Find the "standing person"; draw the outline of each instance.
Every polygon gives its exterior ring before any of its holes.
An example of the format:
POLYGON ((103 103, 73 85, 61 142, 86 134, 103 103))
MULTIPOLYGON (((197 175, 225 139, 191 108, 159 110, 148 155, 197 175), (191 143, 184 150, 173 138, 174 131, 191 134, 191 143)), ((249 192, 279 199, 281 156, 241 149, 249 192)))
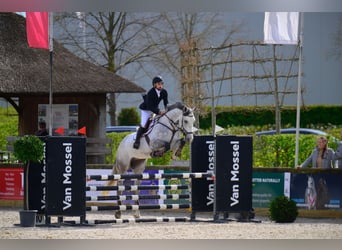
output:
MULTIPOLYGON (((341 141, 336 150, 336 151, 333 156, 333 159, 337 161, 338 163, 338 168, 341 169, 342 169, 342 141, 341 141)), ((340 137, 342 140, 342 129, 340 132, 340 137)))
POLYGON ((159 110, 159 104, 161 100, 163 100, 164 108, 167 109, 168 99, 168 93, 163 87, 163 81, 161 76, 157 76, 153 78, 152 83, 153 86, 144 97, 144 101, 140 104, 139 108, 141 113, 141 123, 139 128, 137 132, 135 141, 133 145, 134 149, 138 149, 140 145, 140 139, 142 135, 147 129, 148 121, 152 114, 162 115, 167 111, 163 110, 159 110))
POLYGON ((38 131, 36 133, 37 136, 47 136, 49 134, 46 127, 46 123, 45 121, 41 121, 39 122, 38 131))
POLYGON ((328 147, 328 141, 326 137, 322 136, 319 136, 317 140, 317 146, 313 151, 309 157, 299 166, 296 168, 306 168, 310 165, 314 168, 333 168, 334 166, 334 159, 333 161, 334 150, 328 147))

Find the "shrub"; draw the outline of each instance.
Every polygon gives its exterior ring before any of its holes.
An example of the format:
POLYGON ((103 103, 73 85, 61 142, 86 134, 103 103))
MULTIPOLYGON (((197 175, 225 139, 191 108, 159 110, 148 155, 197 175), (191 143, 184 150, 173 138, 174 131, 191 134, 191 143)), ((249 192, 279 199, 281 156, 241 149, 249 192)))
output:
POLYGON ((287 197, 283 195, 284 196, 279 196, 275 198, 275 199, 271 201, 269 209, 270 215, 270 219, 276 222, 281 223, 287 223, 294 222, 296 219, 298 215, 298 209, 295 202, 287 197))
POLYGON ((14 142, 13 146, 14 148, 14 156, 20 161, 26 164, 30 162, 38 162, 42 160, 44 156, 44 145, 43 143, 37 136, 33 135, 25 135, 14 142))
POLYGON ((123 108, 119 114, 118 119, 118 124, 121 125, 136 125, 140 123, 140 118, 138 113, 136 109, 137 108, 123 108))

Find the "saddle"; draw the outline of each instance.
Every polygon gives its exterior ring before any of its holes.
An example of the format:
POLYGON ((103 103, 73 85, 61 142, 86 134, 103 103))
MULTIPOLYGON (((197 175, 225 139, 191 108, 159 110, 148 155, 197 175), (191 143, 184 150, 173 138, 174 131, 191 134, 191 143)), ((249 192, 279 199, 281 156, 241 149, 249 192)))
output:
MULTIPOLYGON (((145 126, 145 131, 142 136, 144 136, 147 143, 150 145, 150 139, 148 135, 150 134, 154 126, 158 121, 161 116, 161 115, 152 114, 150 118, 148 120, 145 126)), ((156 158, 163 157, 166 152, 170 149, 170 143, 167 143, 162 149, 154 150, 151 152, 151 156, 152 158, 156 158)))

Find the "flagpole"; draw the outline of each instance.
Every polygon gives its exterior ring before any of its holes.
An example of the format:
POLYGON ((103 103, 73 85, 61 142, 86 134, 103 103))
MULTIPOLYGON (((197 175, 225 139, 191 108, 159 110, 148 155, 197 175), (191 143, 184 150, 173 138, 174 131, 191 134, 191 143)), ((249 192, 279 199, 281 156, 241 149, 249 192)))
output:
POLYGON ((52 135, 53 117, 52 107, 53 99, 52 79, 53 75, 52 76, 53 68, 53 13, 51 12, 49 12, 49 55, 50 61, 49 59, 50 69, 50 74, 49 93, 49 133, 50 137, 52 135))
POLYGON ((302 12, 301 11, 299 18, 300 23, 299 46, 299 59, 298 78, 297 98, 297 102, 296 127, 296 138, 295 157, 295 167, 299 166, 298 165, 299 145, 299 136, 300 120, 300 116, 301 96, 301 89, 302 63, 302 59, 303 39, 303 34, 304 20, 304 16, 302 12))

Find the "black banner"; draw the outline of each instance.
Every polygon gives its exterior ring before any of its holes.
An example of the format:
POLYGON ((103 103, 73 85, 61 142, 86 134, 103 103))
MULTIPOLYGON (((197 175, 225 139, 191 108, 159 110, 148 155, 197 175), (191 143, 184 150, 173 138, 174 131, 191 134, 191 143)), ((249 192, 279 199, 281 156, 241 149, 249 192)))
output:
MULTIPOLYGON (((212 171, 214 174, 215 158, 215 145, 213 136, 195 136, 193 141, 191 145, 191 172, 205 172, 212 171)), ((214 184, 213 180, 201 179, 192 179, 191 184, 191 196, 192 210, 195 212, 208 212, 213 211, 214 197, 214 184)))
POLYGON ((45 212, 45 196, 46 188, 45 190, 46 180, 46 163, 45 159, 46 140, 47 137, 40 137, 44 144, 44 157, 42 161, 43 162, 38 163, 34 162, 30 162, 30 164, 28 174, 28 205, 29 209, 39 211, 36 213, 40 214, 44 214, 45 212))
POLYGON ((252 136, 217 136, 216 141, 216 212, 239 212, 250 211, 252 208, 252 136))
POLYGON ((86 177, 86 137, 48 137, 46 144, 46 159, 47 163, 46 174, 46 215, 65 216, 85 216, 85 199, 86 177))

